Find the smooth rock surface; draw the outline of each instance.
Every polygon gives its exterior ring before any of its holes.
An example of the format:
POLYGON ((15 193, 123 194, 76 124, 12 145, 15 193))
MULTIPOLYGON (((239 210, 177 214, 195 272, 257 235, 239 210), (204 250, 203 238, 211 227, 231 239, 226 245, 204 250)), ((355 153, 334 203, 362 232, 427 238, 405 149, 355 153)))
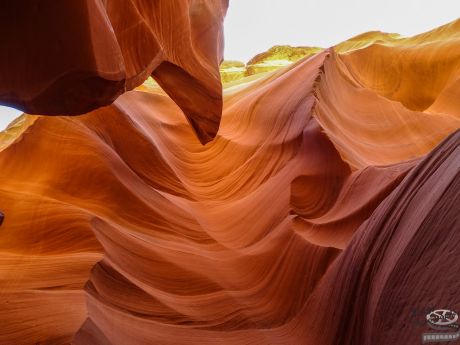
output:
POLYGON ((162 0, 158 1, 138 0, 69 0, 65 1, 41 0, 20 0, 0 3, 0 45, 2 49, 0 60, 0 103, 17 108, 31 114, 50 115, 72 115, 83 114, 102 106, 110 104, 121 94, 138 86, 152 75, 182 109, 203 143, 213 138, 218 130, 222 109, 222 98, 219 68, 223 53, 223 21, 228 5, 228 0, 162 0))
MULTIPOLYGON (((0 208, 5 216, 0 233, 0 344, 151 345, 215 344, 242 345, 416 344, 426 328, 409 324, 411 308, 439 307, 460 311, 458 274, 459 270, 460 126, 458 67, 459 21, 410 39, 375 40, 377 34, 365 35, 301 60, 281 70, 248 81, 243 79, 225 90, 222 123, 214 140, 202 146, 211 136, 213 125, 200 115, 189 122, 181 110, 195 107, 187 95, 200 103, 209 95, 172 62, 163 63, 153 72, 165 90, 145 87, 124 93, 114 103, 78 117, 25 115, 0 137, 7 143, 0 145, 0 208), (182 93, 181 85, 192 85, 199 95, 182 93), (174 76, 176 82, 161 79, 174 76)), ((106 2, 105 10, 124 4, 127 15, 133 2, 106 2)), ((167 37, 175 35, 165 27, 161 32, 167 37)))

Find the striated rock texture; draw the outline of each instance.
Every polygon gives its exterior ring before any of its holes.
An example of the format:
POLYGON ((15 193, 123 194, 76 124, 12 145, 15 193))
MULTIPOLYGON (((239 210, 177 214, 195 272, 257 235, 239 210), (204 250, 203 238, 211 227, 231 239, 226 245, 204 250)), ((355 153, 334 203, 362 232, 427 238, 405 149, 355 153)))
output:
MULTIPOLYGON (((215 139, 203 146, 181 111, 180 101, 174 102, 162 89, 145 87, 123 94, 113 104, 78 117, 23 116, 2 135, 8 141, 0 149, 0 206, 5 217, 0 232, 0 344, 151 345, 215 344, 248 345, 416 344, 426 328, 409 323, 412 308, 440 307, 460 311, 457 275, 459 271, 460 137, 459 79, 460 25, 459 21, 409 39, 373 40, 376 36, 355 38, 348 48, 329 48, 271 74, 248 81, 244 80, 225 90, 222 123, 215 139)), ((176 76, 177 69, 168 63, 164 75, 176 76)))
POLYGON ((423 314, 421 320, 411 319, 414 309, 424 310, 434 306, 441 306, 454 310, 460 310, 460 281, 456 278, 459 270, 460 240, 459 230, 460 222, 460 131, 457 131, 436 148, 412 170, 394 191, 379 206, 372 215, 357 231, 351 242, 331 266, 324 278, 310 298, 312 310, 318 310, 317 318, 312 324, 312 339, 321 339, 321 344, 346 344, 420 344, 421 333, 428 330, 423 325, 423 314), (325 333, 324 325, 329 325, 325 333))
POLYGON ((222 107, 222 99, 219 67, 223 52, 223 39, 222 24, 229 0, 70 0, 64 1, 40 0, 3 1, 0 5, 0 44, 2 51, 0 58, 0 102, 32 114, 59 115, 71 115, 82 114, 113 102, 120 94, 141 84, 151 75, 181 108, 203 144, 212 139, 218 130, 222 107))

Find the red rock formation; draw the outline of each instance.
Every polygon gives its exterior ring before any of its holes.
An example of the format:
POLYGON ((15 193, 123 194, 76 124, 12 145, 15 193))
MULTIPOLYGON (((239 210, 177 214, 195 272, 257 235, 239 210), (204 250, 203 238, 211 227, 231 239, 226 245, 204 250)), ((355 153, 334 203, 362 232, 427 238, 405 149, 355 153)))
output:
POLYGON ((213 138, 218 130, 222 108, 222 100, 219 67, 222 57, 223 47, 222 23, 229 0, 168 0, 154 1, 132 0, 69 0, 64 2, 27 0, 0 3, 0 43, 2 50, 0 65, 0 102, 15 107, 31 114, 64 115, 81 114, 111 103, 122 93, 139 85, 152 75, 182 109, 203 143, 213 138))
POLYGON ((418 320, 414 315, 413 310, 425 311, 436 306, 460 311, 459 281, 457 277, 459 267, 458 260, 460 253, 460 234, 458 230, 460 222, 460 131, 456 131, 416 166, 386 200, 382 202, 372 215, 358 230, 350 243, 333 264, 312 296, 310 308, 317 311, 317 318, 314 322, 315 337, 323 344, 401 344, 420 344, 421 335, 427 329, 423 326, 425 314, 418 313, 418 320), (327 325, 326 333, 323 325, 327 325))
MULTIPOLYGON (((250 83, 237 85, 226 91, 222 123, 215 139, 203 147, 177 104, 159 89, 127 91, 111 105, 78 117, 27 117, 9 129, 8 144, 0 151, 0 204, 6 217, 0 230, 0 344, 125 345, 162 344, 411 344, 420 336, 424 328, 410 328, 405 319, 411 307, 428 308, 427 303, 460 311, 460 299, 455 294, 459 287, 454 278, 460 264, 457 263, 460 133, 447 137, 460 126, 458 69, 454 68, 458 46, 457 23, 409 40, 385 42, 388 51, 407 52, 412 62, 400 62, 404 66, 426 66, 435 78, 440 60, 446 68, 442 87, 425 86, 414 75, 412 85, 420 84, 410 96, 405 91, 378 89, 371 81, 388 72, 366 57, 382 42, 341 53, 331 48, 250 83), (424 102, 415 100, 419 89, 424 102), (434 97, 429 107, 425 95, 434 97), (360 55, 362 69, 355 63, 360 55)), ((153 72, 188 79, 168 61, 153 72)))

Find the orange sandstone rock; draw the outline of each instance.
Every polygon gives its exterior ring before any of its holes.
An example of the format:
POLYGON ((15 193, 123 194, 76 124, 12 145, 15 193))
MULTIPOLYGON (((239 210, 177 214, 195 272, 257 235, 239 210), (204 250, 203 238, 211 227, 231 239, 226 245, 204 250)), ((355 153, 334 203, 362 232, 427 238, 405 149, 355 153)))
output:
MULTIPOLYGON (((212 82, 181 65, 189 46, 161 46, 168 58, 152 72, 165 91, 155 87, 125 92, 112 104, 78 117, 24 116, 4 137, 8 142, 0 148, 0 206, 5 216, 0 232, 0 344, 151 345, 215 344, 306 345, 415 343, 424 329, 409 327, 406 317, 412 307, 426 308, 430 303, 460 311, 458 274, 460 165, 459 131, 460 121, 457 97, 460 85, 457 66, 458 26, 456 22, 413 39, 376 41, 373 34, 367 44, 355 39, 346 53, 337 47, 325 50, 251 82, 242 81, 225 90, 222 123, 215 139, 203 147, 214 129, 213 119, 194 112, 196 106, 204 106, 212 82), (434 85, 425 85, 410 68, 421 68, 435 79, 434 85), (400 65, 407 74, 398 85, 400 65), (379 58, 374 50, 388 51, 379 58), (183 117, 183 109, 194 116, 183 117)), ((134 32, 147 40, 150 24, 161 42, 174 38, 175 32, 167 24, 156 28, 156 13, 130 28, 122 23, 146 10, 139 2, 107 2, 103 3, 121 48, 129 43, 134 32), (122 8, 126 16, 121 16, 115 8, 122 8)), ((210 14, 221 17, 210 5, 218 2, 196 1, 186 12, 174 2, 156 1, 143 6, 160 6, 161 19, 179 20, 163 13, 189 13, 200 28, 210 14)), ((132 62, 122 82, 135 84, 145 77, 135 64, 137 51, 131 50, 122 60, 132 62)), ((199 48, 206 52, 213 44, 217 25, 199 48)))
POLYGON ((158 1, 122 0, 70 0, 66 2, 26 0, 13 1, 0 4, 0 43, 2 50, 0 65, 0 102, 31 114, 54 115, 71 115, 82 114, 113 102, 119 95, 142 84, 151 74, 182 109, 203 143, 213 139, 219 126, 222 107, 222 100, 219 67, 223 52, 222 22, 228 5, 228 0, 164 0, 158 1))

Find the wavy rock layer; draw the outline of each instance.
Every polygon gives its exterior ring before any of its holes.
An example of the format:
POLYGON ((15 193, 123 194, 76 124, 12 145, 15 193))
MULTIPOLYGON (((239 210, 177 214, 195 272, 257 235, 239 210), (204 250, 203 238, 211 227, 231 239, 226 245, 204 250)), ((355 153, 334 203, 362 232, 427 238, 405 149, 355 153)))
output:
POLYGON ((416 344, 420 342, 422 332, 431 330, 423 326, 423 313, 420 319, 411 318, 413 311, 440 306, 455 310, 460 310, 460 297, 457 293, 460 287, 457 277, 459 266, 457 259, 460 254, 460 238, 458 230, 460 223, 459 207, 460 203, 460 130, 436 148, 410 172, 404 180, 357 231, 352 241, 333 264, 310 299, 312 310, 318 310, 318 319, 313 322, 312 339, 321 339, 322 344, 337 344, 338 338, 341 344, 416 344), (329 325, 327 334, 323 329, 325 324, 329 325))
POLYGON ((262 78, 226 89, 222 124, 215 140, 202 146, 178 107, 162 90, 145 88, 123 94, 114 104, 80 117, 33 117, 29 124, 22 126, 14 140, 0 152, 0 203, 5 216, 0 238, 0 344, 76 344, 80 345, 173 344, 361 344, 416 343, 424 329, 406 324, 408 308, 435 305, 459 310, 458 285, 454 278, 460 268, 457 261, 460 154, 460 133, 448 136, 460 127, 458 69, 459 21, 412 39, 353 45, 360 48, 342 54, 339 49, 329 49, 262 78), (412 94, 407 93, 403 75, 382 68, 395 59, 412 80, 412 94), (392 58, 378 59, 372 54, 383 45, 392 58), (407 72, 413 65, 424 70, 424 76, 407 72), (374 79, 393 81, 380 89, 374 79), (434 78, 436 86, 421 82, 421 78, 434 78))
POLYGON ((0 102, 32 114, 61 115, 82 114, 113 102, 120 94, 142 84, 151 74, 182 109, 203 143, 212 139, 218 130, 222 109, 222 97, 219 70, 223 52, 222 22, 228 6, 228 0, 165 0, 155 1, 133 0, 69 0, 64 2, 48 0, 40 1, 19 0, 0 4, 0 44, 3 53, 0 59, 0 102))

